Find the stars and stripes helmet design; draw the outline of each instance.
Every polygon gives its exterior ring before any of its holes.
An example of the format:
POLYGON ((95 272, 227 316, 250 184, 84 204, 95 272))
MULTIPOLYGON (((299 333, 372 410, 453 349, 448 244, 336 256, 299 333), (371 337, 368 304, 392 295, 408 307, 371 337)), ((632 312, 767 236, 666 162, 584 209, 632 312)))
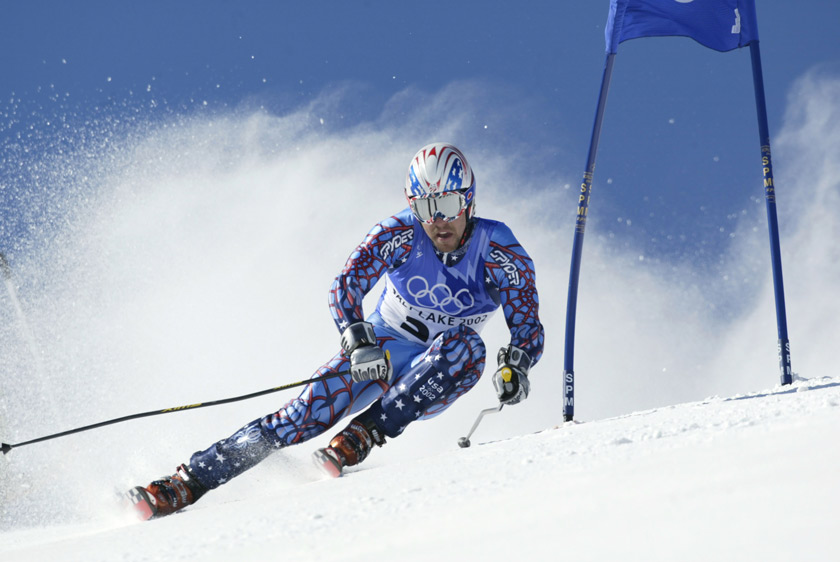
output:
POLYGON ((473 217, 475 210, 475 177, 466 159, 459 149, 449 143, 437 142, 423 147, 414 155, 407 172, 405 186, 405 194, 414 216, 422 222, 431 223, 438 218, 448 221, 455 220, 466 211, 468 219, 473 217))

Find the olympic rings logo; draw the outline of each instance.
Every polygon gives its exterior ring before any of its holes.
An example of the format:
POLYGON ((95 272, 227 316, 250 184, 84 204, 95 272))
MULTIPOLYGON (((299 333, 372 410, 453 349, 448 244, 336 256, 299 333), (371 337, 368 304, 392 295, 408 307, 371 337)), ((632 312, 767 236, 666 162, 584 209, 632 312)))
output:
POLYGON ((474 299, 466 287, 453 294, 451 289, 445 284, 439 283, 429 287, 428 281, 420 276, 414 276, 408 280, 406 287, 409 293, 415 300, 418 306, 436 309, 448 314, 455 315, 471 308, 475 303, 474 299))

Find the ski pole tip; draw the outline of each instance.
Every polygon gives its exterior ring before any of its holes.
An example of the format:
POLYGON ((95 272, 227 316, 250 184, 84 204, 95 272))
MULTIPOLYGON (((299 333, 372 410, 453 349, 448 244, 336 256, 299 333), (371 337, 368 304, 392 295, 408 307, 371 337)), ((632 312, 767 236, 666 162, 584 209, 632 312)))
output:
POLYGON ((4 455, 8 453, 12 448, 12 446, 6 443, 2 443, 0 446, 1 449, 2 447, 2 452, 4 455))

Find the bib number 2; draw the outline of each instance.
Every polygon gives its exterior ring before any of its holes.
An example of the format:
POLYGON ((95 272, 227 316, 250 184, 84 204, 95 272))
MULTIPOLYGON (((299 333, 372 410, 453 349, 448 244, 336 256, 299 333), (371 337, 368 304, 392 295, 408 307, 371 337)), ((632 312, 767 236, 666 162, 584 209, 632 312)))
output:
POLYGON ((415 318, 410 317, 406 317, 404 322, 399 326, 404 330, 416 338, 424 343, 428 341, 430 335, 428 326, 415 318))

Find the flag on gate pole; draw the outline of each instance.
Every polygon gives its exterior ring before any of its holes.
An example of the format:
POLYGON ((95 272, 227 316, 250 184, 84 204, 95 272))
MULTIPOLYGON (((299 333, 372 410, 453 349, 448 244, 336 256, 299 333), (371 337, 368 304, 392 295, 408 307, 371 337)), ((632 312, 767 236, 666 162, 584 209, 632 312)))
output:
POLYGON ((598 145, 614 61, 619 43, 629 39, 660 36, 686 36, 711 49, 723 52, 750 45, 761 148, 761 158, 770 241, 777 318, 779 363, 782 384, 792 384, 790 348, 787 330, 785 301, 773 174, 760 54, 755 4, 754 0, 611 0, 607 24, 605 29, 606 58, 586 166, 581 184, 572 252, 566 315, 564 370, 564 421, 572 421, 574 416, 575 390, 574 355, 576 313, 583 240, 589 208, 591 191, 598 145))
POLYGON ((745 46, 758 39, 757 25, 754 0, 611 0, 608 20, 605 32, 607 53, 615 53, 620 43, 626 40, 644 37, 663 36, 687 36, 709 48, 724 52, 745 46))

